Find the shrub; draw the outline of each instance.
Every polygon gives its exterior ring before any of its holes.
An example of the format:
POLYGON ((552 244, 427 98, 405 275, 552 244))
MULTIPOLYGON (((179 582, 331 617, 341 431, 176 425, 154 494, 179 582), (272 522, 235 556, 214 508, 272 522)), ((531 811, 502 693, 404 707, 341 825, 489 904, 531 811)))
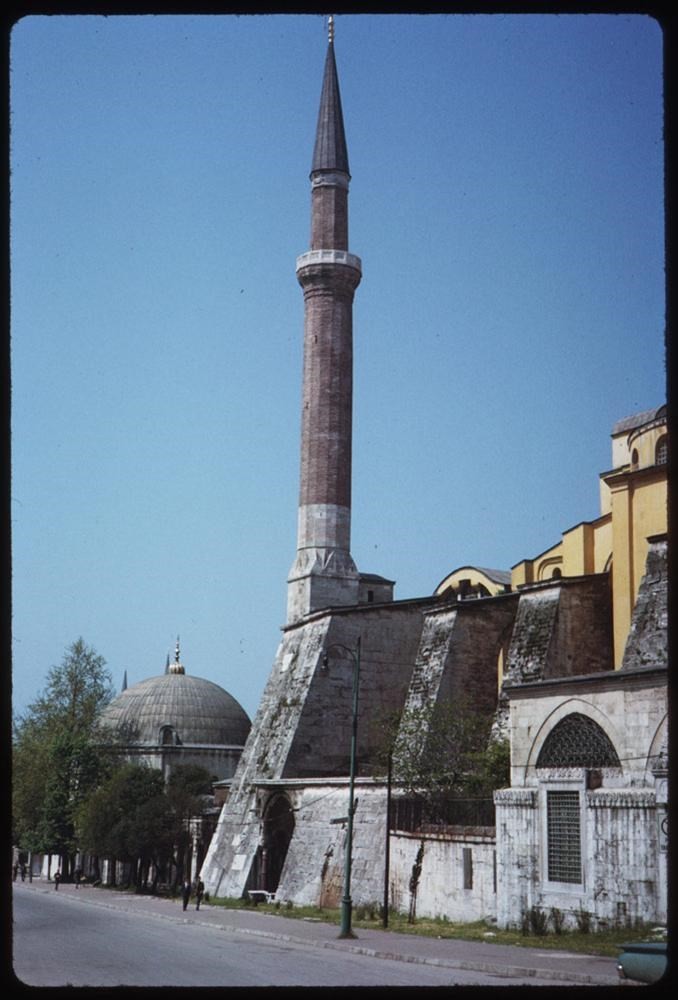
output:
POLYGON ((535 936, 545 936, 547 932, 548 915, 534 906, 522 914, 521 929, 523 935, 527 936, 531 934, 535 936))

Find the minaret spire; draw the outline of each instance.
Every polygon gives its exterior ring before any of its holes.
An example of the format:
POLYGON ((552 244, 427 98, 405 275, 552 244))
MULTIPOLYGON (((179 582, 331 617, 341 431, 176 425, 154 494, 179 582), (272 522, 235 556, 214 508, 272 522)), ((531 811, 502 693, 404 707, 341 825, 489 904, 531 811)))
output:
POLYGON ((350 553, 352 418, 352 307, 354 292, 361 279, 361 259, 348 252, 348 193, 350 174, 333 40, 334 21, 328 23, 328 42, 311 170, 311 249, 297 259, 297 277, 304 291, 305 314, 300 496, 299 501, 297 555, 288 579, 288 622, 296 621, 313 611, 332 606, 357 604, 359 575, 350 553))

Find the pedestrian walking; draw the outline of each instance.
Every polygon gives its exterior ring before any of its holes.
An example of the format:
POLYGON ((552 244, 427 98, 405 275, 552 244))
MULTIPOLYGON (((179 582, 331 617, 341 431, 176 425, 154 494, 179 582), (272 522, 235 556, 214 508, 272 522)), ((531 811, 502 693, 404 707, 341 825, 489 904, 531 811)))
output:
POLYGON ((61 881, 61 874, 60 870, 57 870, 54 876, 55 888, 55 890, 58 890, 60 881, 61 881))
POLYGON ((79 889, 82 876, 82 869, 79 867, 74 870, 74 875, 75 889, 79 889))
POLYGON ((26 865, 22 862, 20 866, 20 870, 21 882, 25 881, 26 869, 26 865))
POLYGON ((199 877, 196 882, 196 910, 200 910, 200 903, 203 897, 205 888, 204 884, 199 877))
POLYGON ((185 879, 182 885, 181 895, 182 895, 183 910, 185 911, 187 907, 190 898, 191 888, 190 881, 187 879, 185 879))

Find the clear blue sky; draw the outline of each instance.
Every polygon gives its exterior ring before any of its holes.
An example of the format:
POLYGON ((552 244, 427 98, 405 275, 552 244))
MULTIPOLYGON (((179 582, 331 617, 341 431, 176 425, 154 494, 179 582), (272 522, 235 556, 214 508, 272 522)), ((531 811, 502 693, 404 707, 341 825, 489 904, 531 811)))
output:
MULTIPOLYGON (((79 635, 105 657, 116 687, 160 673, 179 633, 186 671, 224 685, 253 716, 273 662, 286 610, 286 578, 296 550, 303 306, 294 259, 309 247, 311 158, 327 36, 325 16, 220 16, 33 16, 18 22, 11 36, 11 134, 13 663, 14 709, 21 712, 43 687, 47 671, 79 635)), ((465 563, 504 569, 555 544, 563 530, 599 514, 598 474, 611 466, 610 431, 616 419, 663 403, 665 396, 662 95, 662 31, 644 16, 362 15, 336 17, 336 49, 351 169, 350 249, 364 260, 354 308, 355 368, 352 551, 359 568, 395 579, 397 598, 429 595, 448 572, 465 563)))

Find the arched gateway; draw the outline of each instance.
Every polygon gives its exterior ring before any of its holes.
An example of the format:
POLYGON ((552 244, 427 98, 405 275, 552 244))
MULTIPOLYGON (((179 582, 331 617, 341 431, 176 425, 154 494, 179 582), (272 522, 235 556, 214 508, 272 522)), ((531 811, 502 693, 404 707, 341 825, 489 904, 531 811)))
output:
POLYGON ((248 888, 259 889, 273 894, 277 890, 295 825, 293 808, 287 796, 283 793, 274 793, 264 807, 262 837, 250 878, 248 888))

